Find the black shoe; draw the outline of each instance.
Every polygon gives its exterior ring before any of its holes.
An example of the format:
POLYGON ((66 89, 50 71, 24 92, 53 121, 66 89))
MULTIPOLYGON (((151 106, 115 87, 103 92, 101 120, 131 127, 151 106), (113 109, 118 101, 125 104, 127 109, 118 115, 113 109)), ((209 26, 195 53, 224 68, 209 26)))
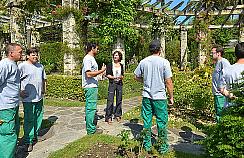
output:
POLYGON ((33 149, 33 144, 26 144, 25 147, 25 152, 31 152, 33 149))

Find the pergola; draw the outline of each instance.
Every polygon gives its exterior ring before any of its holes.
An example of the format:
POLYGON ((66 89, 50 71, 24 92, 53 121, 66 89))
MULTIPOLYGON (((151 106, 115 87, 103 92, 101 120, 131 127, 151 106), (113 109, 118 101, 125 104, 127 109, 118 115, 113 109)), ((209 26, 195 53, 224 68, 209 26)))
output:
MULTIPOLYGON (((243 0, 240 0, 232 6, 227 6, 221 7, 217 6, 213 3, 209 4, 203 3, 199 0, 190 1, 182 10, 178 9, 183 5, 184 1, 181 1, 177 4, 171 9, 168 9, 171 4, 172 4, 173 0, 170 0, 167 4, 162 0, 147 0, 137 9, 140 11, 148 12, 152 13, 156 16, 160 16, 164 15, 171 16, 175 21, 179 17, 184 16, 185 18, 182 22, 174 24, 173 29, 181 29, 181 65, 182 69, 186 64, 187 60, 187 30, 194 27, 186 22, 192 18, 198 18, 203 13, 213 16, 227 15, 225 21, 220 25, 209 25, 209 29, 222 28, 231 28, 235 27, 239 28, 240 32, 240 41, 244 41, 244 31, 243 27, 244 17, 244 5, 243 0), (236 23, 232 25, 225 24, 232 15, 239 15, 238 19, 236 23)), ((74 15, 71 14, 67 18, 62 21, 49 22, 41 19, 46 18, 39 15, 29 19, 30 22, 27 26, 27 44, 30 46, 35 46, 38 40, 38 34, 34 29, 46 27, 59 24, 62 24, 63 28, 63 42, 67 42, 69 47, 74 48, 78 45, 78 38, 75 32, 75 22, 74 15)), ((0 16, 0 24, 9 23, 10 25, 11 42, 17 42, 21 39, 21 35, 18 30, 19 30, 18 25, 16 21, 16 14, 13 13, 18 10, 17 6, 17 2, 11 2, 10 9, 10 16, 0 16)), ((64 59, 64 73, 73 74, 74 68, 75 70, 76 62, 72 54, 65 54, 64 59)), ((79 0, 62 0, 62 6, 68 6, 73 7, 79 9, 79 0)), ((199 59, 199 63, 202 64, 204 63, 206 52, 203 51, 200 44, 199 59)), ((115 45, 115 49, 119 49, 125 54, 123 46, 123 40, 119 38, 115 45)), ((165 56, 165 36, 160 37, 161 40, 163 51, 162 55, 165 56)), ((134 24, 134 26, 142 28, 147 28, 150 26, 139 24, 134 24)))
MULTIPOLYGON (((185 68, 187 61, 187 30, 193 27, 193 25, 187 23, 188 20, 192 18, 200 18, 202 13, 213 16, 227 15, 224 21, 221 25, 216 25, 210 24, 208 28, 210 29, 225 28, 235 28, 233 27, 239 28, 239 41, 244 43, 244 29, 243 25, 244 19, 244 1, 242 0, 237 1, 233 6, 226 6, 220 7, 213 3, 208 4, 203 2, 199 0, 192 0, 181 10, 178 9, 184 4, 184 0, 177 3, 171 10, 167 8, 172 4, 173 0, 170 0, 167 4, 162 0, 152 1, 154 0, 146 0, 143 4, 139 9, 139 10, 152 13, 156 16, 161 16, 163 15, 172 16, 174 20, 184 15, 185 19, 181 22, 177 23, 172 28, 181 30, 181 68, 185 68), (238 15, 238 19, 235 24, 231 25, 225 24, 232 15, 238 15)), ((205 52, 200 43, 199 48, 199 64, 202 65, 204 64, 206 56, 206 52, 205 52)), ((165 52, 165 36, 160 36, 163 51, 162 55, 164 58, 165 52)), ((149 27, 146 25, 136 24, 137 27, 149 27)))

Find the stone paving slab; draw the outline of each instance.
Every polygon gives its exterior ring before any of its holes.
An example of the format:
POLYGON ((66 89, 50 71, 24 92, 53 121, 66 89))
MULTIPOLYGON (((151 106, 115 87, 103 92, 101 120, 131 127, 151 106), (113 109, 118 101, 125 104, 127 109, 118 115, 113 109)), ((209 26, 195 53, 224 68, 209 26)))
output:
MULTIPOLYGON (((17 158, 26 158, 24 157, 33 158, 45 158, 53 152, 63 148, 70 143, 86 135, 85 124, 85 111, 84 107, 57 107, 45 106, 44 119, 48 119, 51 121, 55 122, 53 126, 53 132, 49 139, 42 142, 38 142, 34 147, 33 151, 29 153, 20 152, 17 158)), ((104 120, 105 111, 106 105, 99 105, 97 115, 98 113, 98 126, 104 130, 104 134, 107 134, 116 136, 122 132, 120 131, 127 130, 131 131, 130 137, 134 138, 138 137, 140 132, 143 128, 142 124, 132 123, 126 120, 122 120, 119 124, 115 119, 110 126, 104 120)), ((183 131, 168 129, 168 136, 169 142, 174 149, 177 150, 197 154, 202 154, 202 147, 198 145, 192 144, 192 142, 186 141, 179 133, 183 131)), ((137 97, 129 99, 123 101, 123 113, 127 112, 134 107, 141 104, 141 97, 137 97)), ((188 133, 185 135, 187 136, 190 134, 188 133)))

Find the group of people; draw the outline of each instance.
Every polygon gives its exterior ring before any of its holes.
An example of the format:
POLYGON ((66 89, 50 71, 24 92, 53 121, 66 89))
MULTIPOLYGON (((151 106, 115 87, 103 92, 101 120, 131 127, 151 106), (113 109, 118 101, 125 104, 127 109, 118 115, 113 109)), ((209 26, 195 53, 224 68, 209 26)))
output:
POLYGON ((22 100, 24 112, 24 135, 23 139, 25 148, 25 151, 29 152, 33 150, 33 145, 38 139, 38 132, 41 126, 43 115, 43 95, 46 90, 46 76, 44 68, 39 62, 38 49, 33 47, 27 50, 26 53, 27 57, 25 61, 17 65, 17 62, 21 60, 22 56, 22 52, 23 48, 19 44, 11 43, 6 46, 6 54, 7 58, 1 60, 0 63, 0 158, 11 158, 15 156, 16 147, 17 145, 20 126, 19 113, 19 104, 20 100, 22 100))
MULTIPOLYGON (((24 110, 24 138, 25 150, 28 152, 32 151, 33 145, 38 139, 38 132, 42 123, 43 113, 43 96, 46 90, 46 76, 44 68, 39 62, 39 50, 36 48, 31 48, 26 51, 27 57, 25 61, 18 65, 17 62, 21 60, 22 54, 22 49, 21 45, 15 43, 11 43, 6 46, 6 52, 7 58, 0 61, 0 157, 3 158, 10 158, 14 156, 18 139, 19 129, 19 103, 22 99, 24 110)), ((145 134, 143 144, 146 151, 151 151, 152 146, 151 139, 151 134, 152 118, 155 114, 158 133, 158 137, 161 142, 161 146, 159 148, 159 152, 163 154, 167 152, 169 147, 167 136, 168 113, 167 106, 174 104, 172 74, 171 67, 168 60, 160 57, 161 51, 161 44, 159 40, 154 40, 149 44, 149 49, 151 55, 142 60, 134 71, 135 80, 143 83, 142 104, 141 115, 143 119, 145 134)), ((104 132, 96 127, 95 118, 97 110, 98 88, 98 75, 105 74, 109 81, 107 104, 105 118, 105 120, 110 126, 115 118, 119 123, 122 115, 122 92, 124 73, 124 66, 120 63, 122 59, 122 53, 119 51, 112 52, 113 60, 109 65, 103 65, 99 71, 95 57, 98 52, 98 45, 94 43, 88 43, 86 49, 87 53, 83 60, 82 71, 82 86, 84 89, 86 101, 85 109, 86 129, 88 135, 104 132), (114 106, 114 97, 116 93, 116 103, 114 106)), ((235 48, 235 54, 237 58, 237 62, 232 65, 223 57, 224 49, 219 46, 212 47, 212 55, 215 65, 212 78, 213 91, 217 122, 221 121, 221 114, 224 108, 230 105, 227 98, 232 99, 236 97, 230 92, 232 83, 240 82, 241 74, 244 70, 244 42, 237 44, 235 48)))
MULTIPOLYGON (((151 139, 152 116, 156 114, 157 127, 160 140, 163 142, 159 152, 164 153, 168 151, 167 132, 168 113, 167 110, 167 99, 166 90, 169 94, 169 104, 173 105, 173 92, 172 73, 169 61, 161 57, 160 58, 161 50, 161 43, 157 40, 153 40, 148 48, 152 55, 142 60, 134 72, 136 81, 144 83, 142 106, 142 115, 144 122, 145 133, 144 146, 147 151, 150 151, 152 146, 151 139)), ((124 74, 124 70, 123 66, 120 62, 122 59, 122 55, 120 51, 113 52, 113 62, 105 66, 104 64, 99 71, 95 58, 98 52, 98 45, 90 43, 87 46, 87 55, 83 58, 82 75, 82 85, 85 91, 86 105, 85 109, 86 115, 86 126, 87 134, 102 133, 102 129, 97 129, 94 120, 96 112, 98 89, 98 80, 97 76, 106 73, 106 76, 109 80, 108 95, 105 120, 110 126, 114 117, 118 122, 121 120, 122 112, 122 89, 124 74), (116 93, 116 103, 114 107, 114 97, 116 93)))
POLYGON ((224 49, 221 46, 217 45, 212 47, 212 57, 214 62, 215 67, 212 76, 212 90, 214 97, 214 106, 216 114, 216 123, 220 122, 222 113, 223 110, 228 107, 234 105, 231 102, 232 99, 236 99, 232 92, 231 94, 231 88, 232 90, 234 84, 238 84, 239 83, 244 82, 244 42, 241 42, 236 45, 235 49, 236 63, 232 65, 231 65, 227 59, 223 58, 224 53, 224 49))
MULTIPOLYGON (((159 152, 163 154, 167 152, 169 147, 167 136, 167 131, 168 115, 167 106, 174 104, 173 90, 172 73, 170 64, 168 60, 160 57, 161 51, 161 44, 159 40, 153 40, 148 47, 151 55, 142 60, 134 71, 135 79, 138 81, 143 83, 142 104, 141 115, 143 119, 145 134, 143 142, 143 145, 146 151, 151 151, 152 146, 151 139, 151 134, 152 118, 155 114, 158 133, 158 137, 161 142, 161 146, 159 148, 159 152), (166 93, 166 91, 168 94, 168 98, 166 93)), ((86 107, 86 126, 87 134, 102 133, 102 129, 97 129, 94 120, 96 108, 98 82, 97 75, 104 74, 106 70, 106 76, 109 80, 108 97, 105 117, 105 121, 110 125, 112 122, 113 116, 118 122, 121 118, 122 112, 122 81, 124 77, 123 65, 119 62, 122 60, 122 53, 116 50, 113 54, 113 62, 107 65, 107 68, 104 64, 100 70, 98 70, 98 66, 95 59, 98 51, 98 46, 95 44, 88 44, 87 49, 87 54, 84 58, 82 72, 82 85, 85 89, 86 107), (116 93, 116 104, 114 107, 114 96, 116 93)), ((214 97, 214 105, 216 113, 216 122, 220 121, 222 112, 224 108, 230 106, 229 99, 234 99, 235 97, 231 92, 232 84, 241 82, 242 74, 244 71, 244 42, 237 44, 235 48, 235 55, 237 59, 235 64, 231 65, 227 59, 223 58, 224 50, 221 46, 214 46, 212 49, 212 57, 215 66, 212 77, 212 89, 214 97)))

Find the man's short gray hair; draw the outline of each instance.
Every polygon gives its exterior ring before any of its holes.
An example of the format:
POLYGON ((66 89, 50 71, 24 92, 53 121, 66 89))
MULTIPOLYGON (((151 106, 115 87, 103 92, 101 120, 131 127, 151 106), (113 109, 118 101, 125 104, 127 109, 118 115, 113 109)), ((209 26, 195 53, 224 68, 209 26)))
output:
POLYGON ((8 56, 11 51, 12 51, 18 46, 22 48, 23 47, 19 44, 15 43, 10 43, 6 46, 5 50, 5 54, 8 56))

